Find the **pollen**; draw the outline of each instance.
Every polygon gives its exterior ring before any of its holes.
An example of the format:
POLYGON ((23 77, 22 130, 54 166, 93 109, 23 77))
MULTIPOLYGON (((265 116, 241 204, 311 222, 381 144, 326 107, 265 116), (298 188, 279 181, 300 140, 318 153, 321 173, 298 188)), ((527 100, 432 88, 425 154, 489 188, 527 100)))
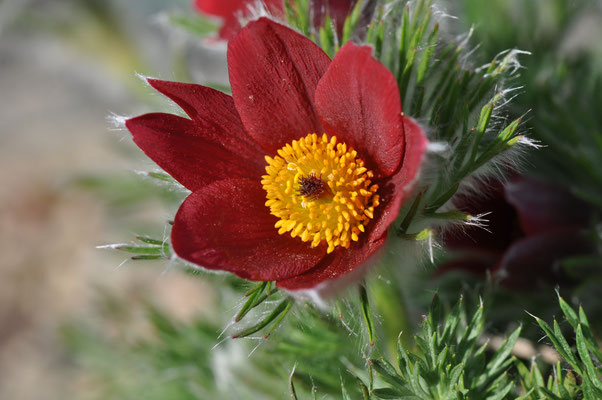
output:
POLYGON ((329 138, 326 134, 319 136, 315 133, 293 141, 277 151, 277 155, 273 157, 266 156, 266 172, 261 182, 266 193, 266 205, 272 214, 279 218, 275 225, 279 234, 289 234, 293 237, 297 237, 315 247, 324 241, 330 254, 338 245, 348 249, 352 241, 358 241, 366 226, 374 216, 374 210, 379 204, 378 185, 372 183, 373 173, 367 169, 355 150, 344 143, 339 143, 335 136, 329 138))

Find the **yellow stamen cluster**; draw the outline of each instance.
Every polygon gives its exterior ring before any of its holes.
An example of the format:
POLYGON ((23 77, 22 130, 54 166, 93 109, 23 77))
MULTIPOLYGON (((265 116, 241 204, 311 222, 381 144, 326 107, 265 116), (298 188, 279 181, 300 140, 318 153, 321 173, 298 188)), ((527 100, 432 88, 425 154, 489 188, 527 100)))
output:
POLYGON ((266 206, 270 208, 270 213, 281 219, 275 225, 280 235, 289 232, 292 237, 299 237, 306 242, 311 242, 312 247, 318 246, 321 241, 326 241, 328 254, 338 246, 349 248, 351 241, 358 241, 358 237, 373 217, 375 208, 379 205, 378 185, 372 183, 373 172, 366 169, 363 161, 357 157, 357 152, 343 143, 337 143, 337 137, 328 138, 326 134, 320 137, 314 133, 288 144, 279 150, 274 158, 266 156, 266 173, 261 182, 267 193, 266 206))

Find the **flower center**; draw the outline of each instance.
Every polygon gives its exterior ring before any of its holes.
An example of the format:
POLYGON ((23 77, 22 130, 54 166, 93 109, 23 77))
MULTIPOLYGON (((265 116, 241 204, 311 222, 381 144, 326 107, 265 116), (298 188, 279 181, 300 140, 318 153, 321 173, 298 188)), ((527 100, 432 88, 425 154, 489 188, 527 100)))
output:
POLYGON ((337 138, 333 136, 329 140, 326 134, 320 137, 314 133, 291 143, 278 150, 278 155, 273 158, 266 156, 266 173, 261 182, 267 193, 266 206, 270 208, 270 213, 281 219, 275 225, 280 235, 289 232, 292 237, 299 237, 306 242, 311 241, 311 247, 318 246, 322 240, 328 244, 327 252, 330 253, 338 246, 349 248, 351 241, 357 241, 360 234, 365 231, 366 224, 373 218, 374 208, 379 205, 378 185, 372 183, 373 172, 367 169, 355 150, 342 143, 337 143, 337 138))

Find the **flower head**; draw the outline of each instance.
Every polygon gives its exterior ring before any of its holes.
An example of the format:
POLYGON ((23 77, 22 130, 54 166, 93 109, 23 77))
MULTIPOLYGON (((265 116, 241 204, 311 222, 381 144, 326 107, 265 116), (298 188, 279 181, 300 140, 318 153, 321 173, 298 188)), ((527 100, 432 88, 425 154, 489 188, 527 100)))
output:
POLYGON ((522 177, 516 176, 506 183, 495 181, 488 182, 492 193, 488 198, 476 199, 469 195, 458 196, 456 204, 459 208, 479 212, 488 212, 489 223, 486 230, 478 227, 468 227, 462 235, 448 237, 446 241, 447 246, 458 253, 456 257, 441 266, 437 271, 437 275, 456 270, 461 270, 477 275, 483 275, 489 270, 495 280, 505 287, 520 290, 532 290, 538 283, 569 283, 570 279, 562 270, 557 268, 560 262, 571 257, 586 255, 592 253, 592 246, 585 232, 591 213, 590 208, 584 203, 559 187, 522 177))
POLYGON ((149 84, 178 104, 191 119, 160 113, 146 114, 125 122, 138 146, 153 160, 192 192, 177 212, 172 233, 173 249, 180 258, 207 269, 227 271, 250 280, 277 281, 278 286, 291 290, 315 288, 356 271, 384 244, 388 228, 395 219, 416 177, 426 146, 425 134, 414 121, 402 115, 399 91, 393 75, 371 56, 371 48, 348 43, 331 59, 309 39, 275 22, 263 18, 248 24, 228 45, 228 59, 232 97, 204 86, 149 79, 149 84))
MULTIPOLYGON (((223 24, 219 33, 219 38, 228 40, 235 36, 241 28, 240 19, 250 17, 253 6, 261 0, 194 0, 193 6, 201 13, 223 18, 223 24)), ((341 34, 345 20, 358 0, 312 0, 310 4, 312 12, 312 22, 315 27, 319 27, 324 24, 325 16, 328 14, 331 18, 338 33, 341 34)), ((263 0, 262 3, 271 14, 278 17, 282 16, 284 9, 284 0, 263 0)))
MULTIPOLYGON (((250 17, 251 9, 256 0, 194 0, 193 6, 201 13, 223 18, 223 24, 218 35, 222 39, 228 40, 235 36, 241 28, 240 19, 246 17, 250 17)), ((263 0, 263 3, 268 11, 275 15, 281 15, 283 11, 283 0, 263 0)))

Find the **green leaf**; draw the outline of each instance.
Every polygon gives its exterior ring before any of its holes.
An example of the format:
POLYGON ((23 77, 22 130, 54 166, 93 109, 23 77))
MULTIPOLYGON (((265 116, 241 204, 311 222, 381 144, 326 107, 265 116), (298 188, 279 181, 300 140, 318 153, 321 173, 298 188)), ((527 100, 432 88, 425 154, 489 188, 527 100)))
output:
POLYGON ((543 329, 546 334, 562 357, 566 359, 577 372, 581 375, 582 373, 580 368, 571 350, 567 353, 563 345, 566 341, 563 336, 562 339, 563 343, 554 333, 548 324, 544 321, 537 317, 534 317, 539 326, 543 329))
POLYGON ((476 131, 480 136, 485 132, 489 124, 495 103, 495 98, 491 101, 482 108, 478 122, 476 127, 476 131))
POLYGON ((454 385, 458 383, 461 378, 464 371, 465 364, 466 363, 462 362, 461 363, 455 366, 451 371, 449 376, 449 380, 452 385, 454 385))
POLYGON ((577 314, 559 294, 558 292, 558 299, 560 307, 566 318, 573 328, 576 329, 578 324, 579 324, 579 318, 577 314))
POLYGON ((562 346, 562 350, 557 348, 557 349, 563 356, 567 361, 572 364, 574 369, 578 365, 578 361, 573 352, 570 346, 564 337, 555 318, 553 322, 554 332, 555 336, 556 334, 556 339, 561 346, 562 346))
POLYGON ((418 210, 424 191, 420 191, 416 196, 408 212, 405 216, 401 224, 398 232, 401 234, 407 233, 406 232, 418 210))
MULTIPOLYGON (((258 323, 246 329, 231 336, 233 339, 238 338, 245 337, 257 332, 265 327, 273 321, 282 313, 286 314, 290 308, 293 302, 293 300, 289 298, 286 298, 278 304, 270 314, 258 323)), ((277 320, 280 322, 281 318, 277 320)))
POLYGON ((137 237, 136 235, 136 239, 144 243, 161 246, 165 245, 165 241, 163 240, 159 240, 151 238, 146 236, 142 236, 138 235, 137 237))
POLYGON ((465 328, 464 333, 459 343, 456 351, 459 356, 463 357, 463 361, 468 361, 468 359, 471 355, 471 349, 473 348, 477 338, 482 332, 484 324, 484 319, 483 304, 481 303, 473 316, 469 325, 465 328))
POLYGON ((341 376, 340 380, 341 382, 341 392, 343 400, 351 400, 351 398, 346 388, 343 380, 341 376))
POLYGON ((249 296, 253 294, 260 289, 263 290, 264 287, 266 282, 259 282, 248 290, 245 294, 245 297, 249 296))
POLYGON ((334 36, 333 23, 329 14, 325 16, 324 26, 320 27, 319 32, 320 46, 324 51, 327 54, 331 57, 333 57, 336 50, 335 47, 335 43, 336 41, 334 36))
POLYGON ((435 293, 431 302, 431 306, 429 308, 429 317, 427 321, 431 325, 431 329, 436 333, 439 328, 439 323, 441 319, 442 310, 441 301, 439 298, 439 293, 435 293))
POLYGON ((261 282, 245 294, 249 297, 235 318, 236 323, 237 322, 243 319, 246 314, 252 309, 262 302, 266 298, 262 299, 262 295, 264 291, 267 286, 267 282, 261 282))
POLYGON ((502 364, 507 360, 511 353, 520 335, 522 327, 519 327, 512 332, 512 333, 504 342, 496 352, 491 360, 488 364, 487 369, 488 375, 491 374, 491 375, 496 374, 502 369, 502 364))
POLYGON ((510 140, 513 137, 516 130, 521 120, 522 119, 518 118, 511 123, 498 135, 498 139, 502 141, 502 142, 506 142, 510 140))
POLYGON ((139 255, 131 257, 132 260, 155 260, 165 258, 161 255, 139 255))
POLYGON ((426 48, 423 52, 420 63, 418 67, 416 79, 417 84, 421 84, 425 78, 428 67, 433 55, 435 48, 437 40, 439 28, 439 24, 436 23, 427 40, 426 48))
POLYGON ((589 322, 585 313, 582 307, 580 305, 579 310, 579 320, 581 324, 583 334, 586 339, 586 343, 589 349, 595 356, 598 360, 602 360, 602 353, 601 349, 597 346, 597 342, 593 334, 590 329, 589 322))
POLYGON ((398 389, 402 389, 405 387, 404 382, 399 376, 393 366, 389 363, 383 358, 378 359, 371 359, 370 361, 376 371, 383 380, 398 389))
POLYGON ((372 318, 372 314, 371 312, 366 288, 363 283, 359 288, 360 292, 360 296, 362 315, 367 329, 370 347, 374 345, 375 332, 374 323, 372 318))
POLYGON ((441 343, 445 343, 449 342, 456 332, 456 329, 460 320, 462 310, 463 298, 462 295, 448 316, 444 324, 443 330, 443 334, 441 336, 441 343))
POLYGON ((148 172, 147 171, 146 176, 162 181, 169 183, 178 184, 179 186, 179 183, 169 175, 165 173, 159 172, 148 172))
POLYGON ((436 366, 440 367, 441 368, 446 365, 447 365, 448 362, 449 348, 446 344, 443 349, 437 356, 436 362, 436 366))
POLYGON ((541 387, 545 386, 545 384, 543 376, 535 361, 533 361, 531 367, 531 373, 532 379, 536 385, 541 387))
POLYGON ((273 281, 269 281, 266 287, 266 296, 268 297, 272 294, 277 292, 277 289, 272 289, 273 283, 274 283, 273 281))
POLYGON ((345 20, 343 28, 343 32, 341 42, 341 46, 345 44, 346 42, 350 40, 360 18, 363 5, 363 0, 358 0, 352 10, 350 14, 345 20))
POLYGON ((374 389, 372 393, 377 397, 384 399, 412 400, 420 400, 421 398, 415 395, 411 391, 403 392, 395 389, 389 388, 378 388, 374 389))
POLYGON ((114 247, 117 250, 137 254, 158 255, 162 255, 163 251, 163 247, 149 246, 125 245, 121 245, 114 247))
POLYGON ((291 303, 289 303, 286 309, 278 317, 275 321, 272 327, 266 335, 263 336, 266 340, 274 331, 280 324, 284 318, 287 314, 291 306, 291 303))
POLYGON ((585 365, 585 369, 586 375, 589 379, 593 386, 597 389, 602 392, 602 383, 588 351, 588 350, 582 330, 581 325, 578 325, 576 332, 576 343, 578 352, 581 359, 585 365))
POLYGON ((505 398, 510 392, 513 388, 514 386, 514 382, 509 382, 504 388, 500 390, 496 390, 496 393, 486 398, 488 400, 501 400, 505 398))
POLYGON ((370 392, 369 391, 366 385, 362 382, 360 378, 356 376, 355 379, 357 380, 361 390, 362 394, 364 400, 370 400, 371 398, 370 392))
POLYGON ((400 332, 398 336, 397 343, 397 347, 398 365, 402 375, 403 377, 404 371, 408 368, 409 368, 410 361, 408 357, 408 355, 405 349, 404 349, 401 337, 402 333, 400 332))
POLYGON ((523 395, 516 398, 515 400, 528 400, 532 399, 531 395, 534 393, 535 389, 536 388, 531 388, 530 390, 523 395))
POLYGON ((547 396, 546 399, 557 400, 565 400, 558 397, 558 396, 548 389, 542 386, 541 386, 537 389, 542 392, 547 396))
POLYGON ((295 368, 294 367, 290 375, 289 376, 289 390, 291 397, 292 400, 296 400, 298 399, 296 391, 293 380, 295 368))
POLYGON ((209 19, 197 14, 192 13, 189 15, 171 15, 169 19, 172 24, 179 27, 184 29, 191 33, 195 34, 199 36, 206 36, 215 32, 218 27, 216 23, 209 19))
POLYGON ((581 387, 583 395, 583 399, 586 400, 600 400, 600 397, 596 396, 594 390, 591 386, 587 385, 583 384, 585 385, 581 385, 581 387))

